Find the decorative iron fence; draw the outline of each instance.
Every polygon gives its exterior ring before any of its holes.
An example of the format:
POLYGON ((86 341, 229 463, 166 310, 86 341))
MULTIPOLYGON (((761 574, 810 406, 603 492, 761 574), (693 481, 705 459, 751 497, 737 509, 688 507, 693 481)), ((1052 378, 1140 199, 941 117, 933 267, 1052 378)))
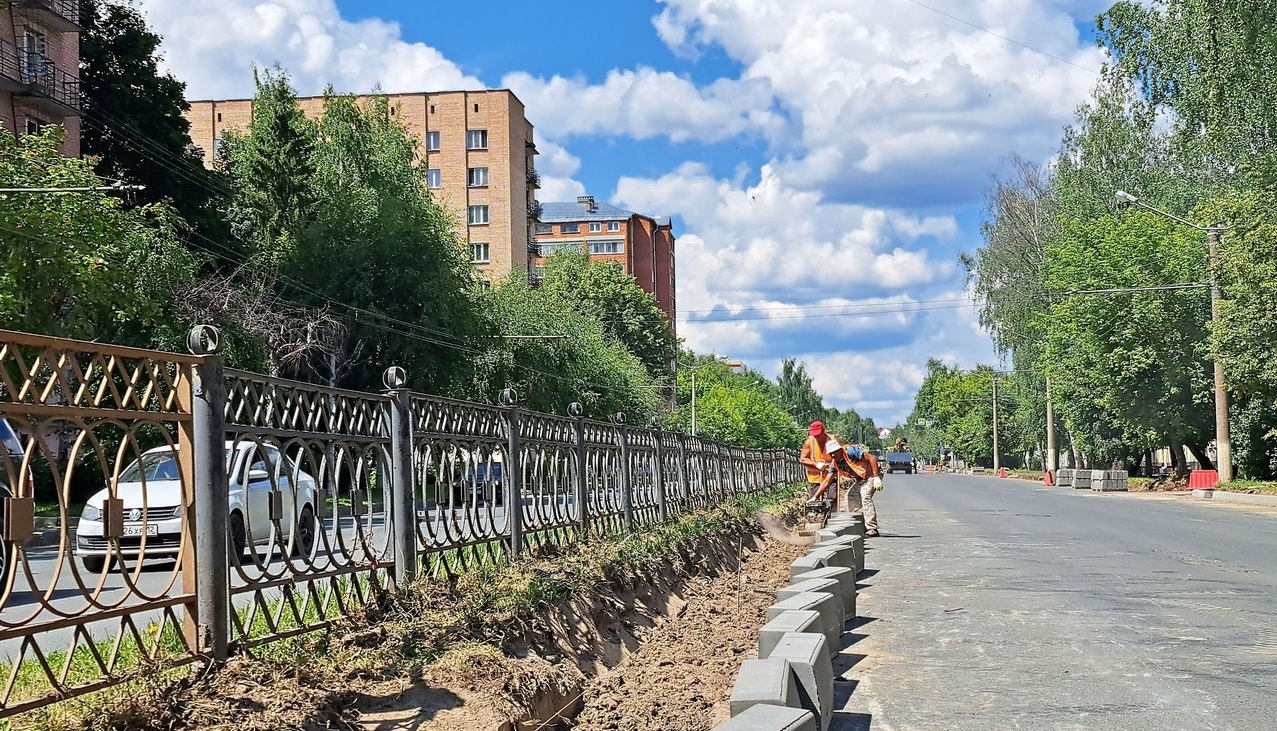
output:
POLYGON ((58 339, 0 330, 0 493, 3 504, 0 601, 0 718, 162 670, 248 651, 268 642, 320 629, 386 591, 421 577, 447 577, 522 554, 570 544, 589 534, 618 534, 723 500, 801 478, 793 451, 744 449, 670 432, 585 419, 575 403, 565 417, 522 410, 508 391, 499 407, 408 392, 401 369, 387 369, 385 393, 352 392, 223 368, 216 354, 216 330, 196 327, 189 340, 190 356, 58 339))

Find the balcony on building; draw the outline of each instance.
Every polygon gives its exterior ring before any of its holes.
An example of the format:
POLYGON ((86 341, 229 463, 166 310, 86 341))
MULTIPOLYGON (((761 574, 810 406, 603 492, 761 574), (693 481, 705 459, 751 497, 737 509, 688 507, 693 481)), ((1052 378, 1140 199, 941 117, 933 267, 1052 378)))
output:
POLYGON ((13 0, 9 3, 14 15, 31 19, 52 32, 79 32, 81 17, 81 0, 13 0))
POLYGON ((55 117, 78 116, 80 107, 79 78, 55 66, 47 56, 21 50, 8 41, 0 41, 0 91, 10 92, 27 106, 55 117))
POLYGON ((541 188, 541 179, 538 171, 533 168, 529 168, 526 173, 528 185, 532 188, 537 189, 541 188))
POLYGON ((529 219, 535 220, 539 218, 542 212, 542 207, 540 203, 534 200, 530 200, 527 205, 527 211, 529 219))

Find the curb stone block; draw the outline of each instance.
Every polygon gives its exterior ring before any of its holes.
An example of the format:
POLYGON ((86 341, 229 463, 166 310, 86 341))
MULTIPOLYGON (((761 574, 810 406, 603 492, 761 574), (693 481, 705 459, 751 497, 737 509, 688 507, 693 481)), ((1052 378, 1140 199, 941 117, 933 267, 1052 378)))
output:
POLYGON ((1074 469, 1060 469, 1056 471, 1055 480, 1057 487, 1072 487, 1074 478, 1074 469))
POLYGON ((763 705, 756 705, 751 707, 715 728, 714 731, 819 731, 819 727, 813 715, 805 709, 763 705))
POLYGON ((840 566, 851 569, 858 573, 862 568, 856 558, 856 551, 855 546, 834 544, 826 546, 818 546, 806 555, 825 559, 825 565, 840 566))
POLYGON ((828 731, 832 720, 833 692, 833 669, 825 638, 815 634, 790 633, 783 637, 768 657, 774 659, 779 658, 787 660, 796 678, 801 706, 815 714, 821 731, 828 731))
POLYGON ((831 653, 837 653, 840 639, 844 628, 840 621, 842 614, 841 600, 835 595, 825 592, 808 592, 789 597, 770 606, 767 611, 767 618, 769 622, 784 612, 791 610, 811 610, 819 612, 822 630, 828 642, 828 648, 831 653))
POLYGON ((839 514, 840 516, 845 515, 845 518, 830 518, 826 524, 827 528, 831 523, 839 527, 848 524, 851 528, 851 534, 863 536, 865 533, 865 528, 863 516, 858 514, 854 515, 850 514, 839 514))
POLYGON ((841 586, 837 580, 832 578, 822 579, 810 579, 804 577, 804 580, 798 581, 779 589, 776 594, 776 601, 778 602, 800 594, 815 592, 821 592, 833 595, 836 599, 840 627, 845 627, 848 618, 845 614, 841 586))
POLYGON ((789 610, 781 613, 766 623, 760 631, 758 647, 760 658, 767 658, 786 634, 801 633, 811 633, 824 638, 825 636, 819 612, 812 610, 789 610))
POLYGON ((855 569, 857 574, 864 570, 864 563, 865 559, 864 552, 864 537, 852 535, 850 536, 843 536, 827 543, 819 544, 814 548, 817 550, 839 546, 851 546, 853 549, 853 553, 855 561, 855 569))
POLYGON ((858 590, 856 584, 856 576, 855 572, 844 567, 828 566, 810 571, 798 577, 792 579, 790 584, 815 579, 836 579, 840 585, 840 594, 843 600, 844 608, 844 615, 848 620, 856 618, 856 602, 858 590))
POLYGON ((1073 472, 1072 487, 1075 489, 1090 489, 1091 485, 1091 471, 1087 470, 1077 470, 1073 472))
POLYGON ((793 580, 810 571, 820 568, 824 568, 827 564, 827 560, 825 556, 814 556, 810 554, 795 559, 791 564, 790 571, 790 578, 793 580))
POLYGON ((796 679, 788 661, 780 658, 772 659, 760 659, 747 660, 742 664, 730 696, 729 703, 731 715, 735 717, 753 706, 762 705, 801 708, 797 690, 796 679))

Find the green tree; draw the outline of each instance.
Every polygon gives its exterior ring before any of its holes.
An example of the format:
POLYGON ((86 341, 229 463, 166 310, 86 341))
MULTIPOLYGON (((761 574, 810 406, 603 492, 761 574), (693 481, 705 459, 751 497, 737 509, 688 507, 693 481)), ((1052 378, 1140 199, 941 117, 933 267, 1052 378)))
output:
POLYGON ((619 264, 610 262, 591 262, 587 254, 562 251, 549 258, 545 270, 542 286, 577 303, 581 308, 596 315, 607 333, 621 342, 643 362, 649 373, 656 379, 668 376, 670 368, 678 354, 679 342, 652 294, 643 290, 619 264))
MULTIPOLYGON (((117 198, 100 193, 49 194, 21 193, 0 196, 0 320, 5 327, 39 333, 140 346, 160 346, 174 335, 170 316, 174 294, 193 278, 197 262, 178 242, 178 217, 163 204, 129 209, 117 198)), ((10 187, 91 187, 100 184, 88 161, 65 157, 59 152, 64 139, 60 128, 52 128, 40 135, 15 136, 0 130, 0 178, 10 187)))
MULTIPOLYGON (((222 175, 204 166, 200 151, 191 143, 184 83, 159 69, 161 37, 148 28, 140 11, 128 4, 106 0, 84 0, 80 6, 80 31, 81 153, 97 159, 98 174, 146 186, 135 197, 143 203, 169 202, 200 238, 228 241, 229 229, 220 212, 230 192, 222 175)), ((192 242, 197 247, 208 248, 198 240, 192 242)))
POLYGON ((808 423, 825 417, 825 409, 821 395, 814 388, 811 377, 806 370, 806 365, 793 358, 783 358, 781 366, 781 372, 777 380, 777 385, 781 401, 790 407, 794 419, 801 423, 808 423))

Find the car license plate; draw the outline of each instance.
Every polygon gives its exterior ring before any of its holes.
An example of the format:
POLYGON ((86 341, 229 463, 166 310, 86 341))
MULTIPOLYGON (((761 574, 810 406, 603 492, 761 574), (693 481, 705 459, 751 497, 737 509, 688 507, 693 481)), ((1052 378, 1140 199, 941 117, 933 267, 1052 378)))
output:
POLYGON ((149 536, 154 536, 158 535, 158 531, 159 525, 155 523, 148 523, 150 524, 127 525, 123 527, 122 537, 135 537, 144 535, 149 536))

